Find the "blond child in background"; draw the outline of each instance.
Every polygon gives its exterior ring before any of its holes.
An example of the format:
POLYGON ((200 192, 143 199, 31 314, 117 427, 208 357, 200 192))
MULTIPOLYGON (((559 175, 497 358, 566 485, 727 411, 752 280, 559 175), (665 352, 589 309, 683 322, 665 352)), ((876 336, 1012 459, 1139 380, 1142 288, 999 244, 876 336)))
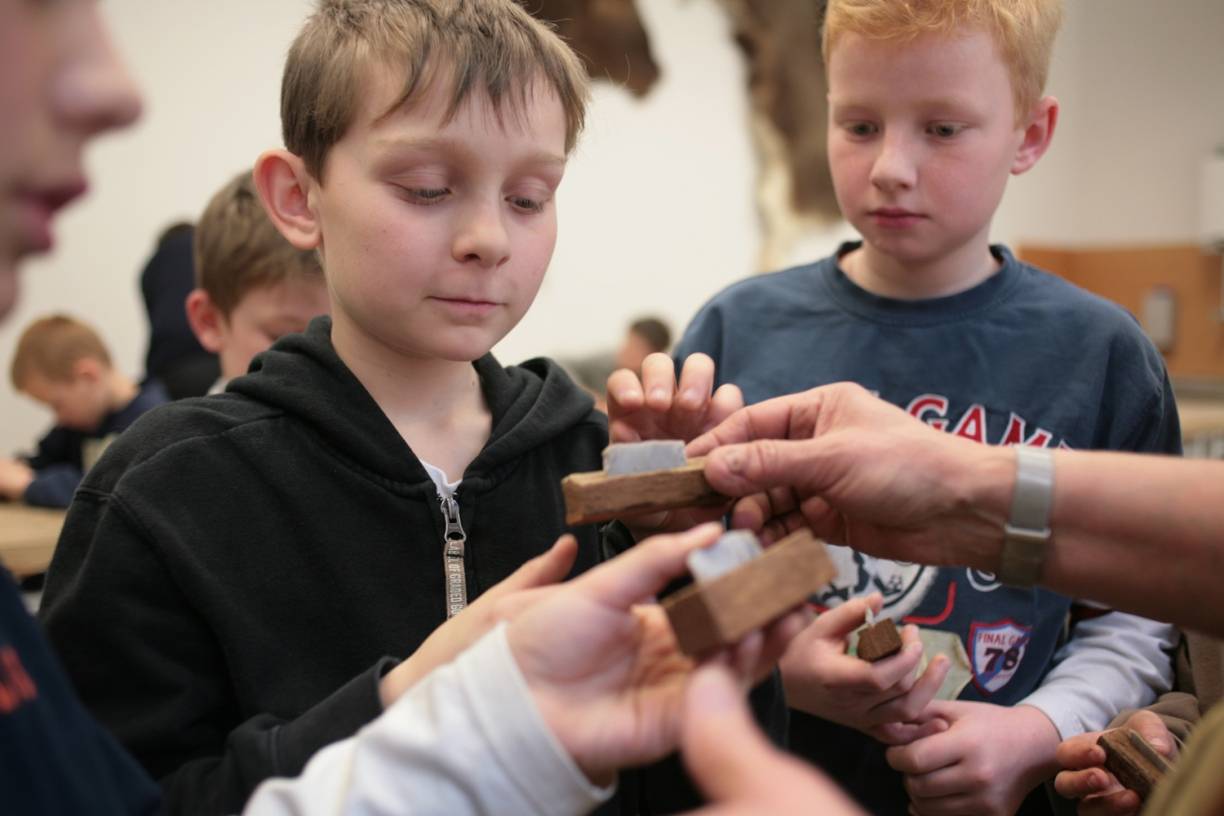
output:
POLYGON ((0 495, 36 506, 67 507, 80 480, 110 442, 141 415, 169 399, 162 385, 153 379, 141 385, 113 366, 109 351, 97 332, 85 323, 67 315, 51 315, 35 321, 20 335, 10 368, 12 387, 53 411, 56 426, 39 441, 37 451, 27 456, 0 461, 0 495))

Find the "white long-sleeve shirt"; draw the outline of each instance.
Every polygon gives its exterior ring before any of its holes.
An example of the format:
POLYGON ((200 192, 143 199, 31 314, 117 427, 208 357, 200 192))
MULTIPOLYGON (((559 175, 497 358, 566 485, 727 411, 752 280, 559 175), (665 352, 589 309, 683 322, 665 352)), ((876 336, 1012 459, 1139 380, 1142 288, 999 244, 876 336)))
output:
POLYGON ((513 658, 502 623, 450 664, 434 671, 406 693, 380 717, 353 737, 320 750, 298 778, 268 780, 255 791, 244 812, 247 816, 359 814, 538 814, 559 816, 586 813, 611 796, 612 790, 592 786, 546 725, 513 658))
POLYGON ((1172 653, 1179 637, 1174 626, 1126 613, 1111 611, 1097 617, 1080 621, 1075 626, 1071 637, 1055 654, 1053 667, 1038 688, 1020 702, 1037 707, 1052 721, 1063 740, 1085 732, 1103 730, 1122 709, 1145 707, 1173 686, 1172 653))

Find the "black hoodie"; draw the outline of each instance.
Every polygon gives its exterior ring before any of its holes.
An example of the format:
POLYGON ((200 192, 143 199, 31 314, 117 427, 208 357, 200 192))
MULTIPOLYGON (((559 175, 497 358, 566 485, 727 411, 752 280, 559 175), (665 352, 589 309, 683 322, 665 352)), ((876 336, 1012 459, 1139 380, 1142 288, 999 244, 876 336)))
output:
MULTIPOLYGON (((148 414, 113 445, 81 484, 49 573, 42 616, 49 634, 86 705, 164 785, 170 811, 236 811, 260 780, 298 773, 316 750, 350 734, 379 714, 378 679, 445 620, 443 517, 433 481, 382 411, 334 352, 329 321, 324 317, 256 359, 251 374, 233 381, 225 395, 175 403, 148 414)), ((464 474, 457 496, 467 541, 465 565, 469 598, 475 598, 567 531, 558 482, 569 472, 597 469, 607 437, 606 419, 556 365, 541 359, 505 369, 488 355, 474 363, 492 416, 491 438, 464 474)), ((597 530, 577 527, 579 572, 598 561, 597 530)))

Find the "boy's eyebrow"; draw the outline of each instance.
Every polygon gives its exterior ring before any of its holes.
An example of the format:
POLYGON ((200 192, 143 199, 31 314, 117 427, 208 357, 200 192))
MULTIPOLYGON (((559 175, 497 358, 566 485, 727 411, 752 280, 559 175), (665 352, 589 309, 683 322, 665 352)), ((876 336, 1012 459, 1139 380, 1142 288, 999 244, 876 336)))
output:
MULTIPOLYGON (((465 158, 477 158, 477 154, 466 145, 459 141, 442 137, 382 137, 374 140, 378 149, 390 152, 397 151, 441 152, 460 155, 465 158)), ((523 163, 537 165, 550 165, 563 166, 567 163, 565 157, 545 150, 538 150, 530 153, 525 157, 523 163)))
MULTIPOLYGON (((960 95, 947 95, 907 101, 907 108, 919 110, 946 109, 957 111, 975 112, 982 108, 982 103, 970 96, 960 95)), ((877 105, 873 104, 874 100, 851 97, 838 98, 831 94, 827 97, 830 109, 855 111, 874 109, 877 105)))

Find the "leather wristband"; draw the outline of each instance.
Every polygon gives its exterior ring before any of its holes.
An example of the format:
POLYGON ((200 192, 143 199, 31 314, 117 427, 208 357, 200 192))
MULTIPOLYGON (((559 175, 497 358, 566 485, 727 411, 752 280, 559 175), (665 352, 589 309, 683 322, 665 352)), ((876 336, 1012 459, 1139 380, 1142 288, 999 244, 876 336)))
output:
POLYGON ((1031 587, 1039 581, 1051 534, 1049 523, 1052 503, 1054 470, 1052 453, 1048 449, 1016 445, 1016 478, 1009 519, 1004 528, 1004 537, 1000 567, 997 577, 1002 583, 1018 587, 1031 587))

